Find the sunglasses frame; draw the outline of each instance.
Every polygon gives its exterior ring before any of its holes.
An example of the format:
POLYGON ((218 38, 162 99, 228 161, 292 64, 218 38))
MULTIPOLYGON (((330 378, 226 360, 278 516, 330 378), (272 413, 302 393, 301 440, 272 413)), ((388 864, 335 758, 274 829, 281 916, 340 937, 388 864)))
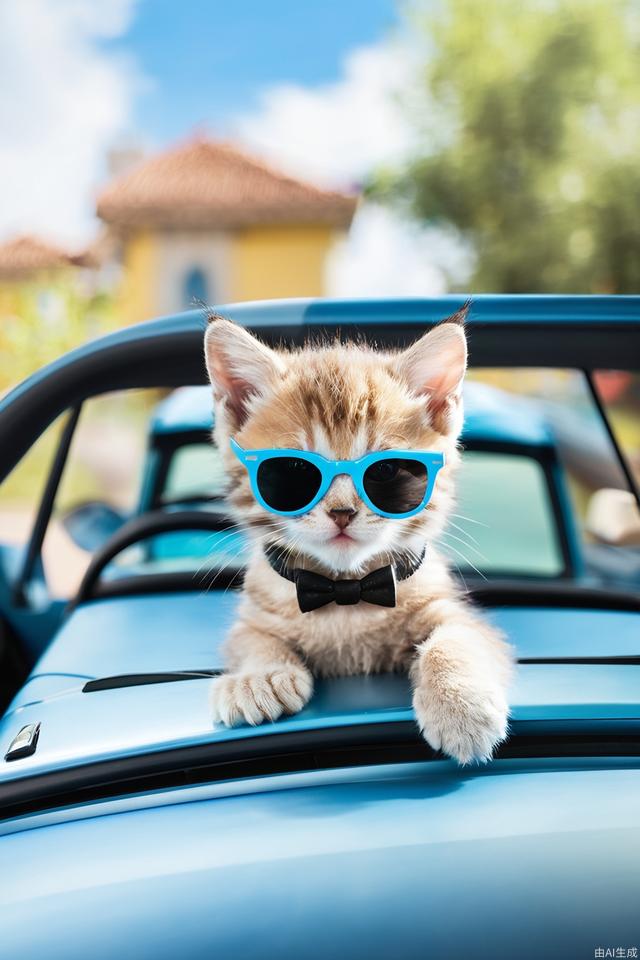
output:
POLYGON ((233 452, 248 471, 252 491, 257 502, 266 510, 277 515, 292 517, 300 516, 311 511, 324 496, 337 476, 346 475, 350 477, 361 500, 377 515, 390 519, 404 519, 416 515, 426 507, 432 496, 437 476, 445 464, 445 456, 443 452, 421 451, 384 450, 367 454, 356 460, 330 460, 315 452, 292 449, 263 449, 245 450, 231 437, 230 444, 233 452), (389 513, 378 508, 367 495, 363 483, 365 471, 373 464, 386 459, 406 459, 415 460, 423 464, 427 471, 427 482, 422 502, 415 509, 402 513, 389 513), (290 511, 277 510, 267 504, 260 493, 257 476, 259 466, 267 459, 289 457, 307 461, 319 469, 322 478, 318 492, 311 501, 301 509, 290 511))

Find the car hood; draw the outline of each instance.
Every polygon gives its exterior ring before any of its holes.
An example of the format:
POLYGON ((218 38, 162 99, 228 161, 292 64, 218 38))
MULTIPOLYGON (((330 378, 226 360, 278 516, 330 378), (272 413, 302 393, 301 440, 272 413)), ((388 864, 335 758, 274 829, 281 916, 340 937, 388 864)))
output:
POLYGON ((118 956, 161 959, 226 957, 241 960, 359 958, 370 960, 445 958, 507 960, 547 957, 593 957, 598 946, 637 945, 640 770, 620 759, 614 763, 506 761, 464 771, 444 762, 303 773, 175 791, 153 798, 153 806, 141 807, 137 801, 114 801, 39 817, 37 824, 23 822, 0 840, 0 875, 7 880, 3 894, 3 956, 57 960, 109 960, 118 956))
MULTIPOLYGON (((212 723, 209 699, 211 679, 197 672, 221 667, 220 644, 233 617, 238 595, 209 593, 118 598, 89 603, 73 612, 0 723, 0 749, 2 757, 21 728, 29 723, 40 723, 39 741, 34 755, 10 762, 0 760, 0 783, 84 763, 192 745, 237 741, 249 738, 381 722, 412 721, 411 698, 407 678, 393 675, 341 678, 318 683, 311 703, 298 715, 256 728, 244 726, 231 729, 212 723), (143 682, 144 676, 128 686, 84 691, 88 681, 126 674, 154 674, 165 671, 193 671, 194 679, 156 683, 143 682)), ((640 718, 639 666, 615 662, 615 658, 637 655, 637 614, 625 611, 515 608, 504 607, 487 612, 512 641, 521 659, 562 658, 570 661, 521 663, 511 695, 512 728, 551 722, 584 729, 591 723, 607 723, 619 731, 640 718), (584 662, 571 662, 578 655, 584 662)))

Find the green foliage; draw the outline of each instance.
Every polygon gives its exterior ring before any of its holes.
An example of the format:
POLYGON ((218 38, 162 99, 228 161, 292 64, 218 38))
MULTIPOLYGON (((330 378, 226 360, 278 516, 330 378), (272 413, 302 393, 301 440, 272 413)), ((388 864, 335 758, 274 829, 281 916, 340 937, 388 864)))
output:
POLYGON ((474 290, 505 292, 637 292, 640 282, 640 8, 636 0, 446 0, 413 6, 410 15, 415 34, 423 39, 424 67, 410 105, 419 134, 420 150, 404 170, 378 175, 372 193, 407 209, 422 222, 453 228, 473 253, 474 269, 469 281, 474 290))
POLYGON ((77 273, 60 272, 53 276, 29 281, 6 283, 0 287, 0 393, 41 367, 76 346, 114 327, 115 322, 112 298, 104 293, 95 293, 84 289, 77 273))

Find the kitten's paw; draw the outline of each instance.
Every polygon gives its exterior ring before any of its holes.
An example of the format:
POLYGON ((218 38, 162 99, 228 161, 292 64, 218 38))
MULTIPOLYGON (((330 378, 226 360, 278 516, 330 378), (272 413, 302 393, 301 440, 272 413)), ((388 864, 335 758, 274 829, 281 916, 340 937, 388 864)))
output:
POLYGON ((313 681, 310 672, 300 667, 284 665, 265 672, 222 675, 213 681, 211 700, 214 720, 231 727, 245 722, 255 726, 266 720, 274 721, 283 714, 291 714, 299 712, 309 700, 313 691, 313 681))
POLYGON ((413 704, 418 724, 426 740, 433 749, 440 750, 453 758, 461 765, 477 762, 485 762, 490 759, 496 746, 507 737, 508 705, 504 692, 498 687, 473 687, 452 681, 449 686, 434 683, 427 678, 423 678, 414 691, 413 704))

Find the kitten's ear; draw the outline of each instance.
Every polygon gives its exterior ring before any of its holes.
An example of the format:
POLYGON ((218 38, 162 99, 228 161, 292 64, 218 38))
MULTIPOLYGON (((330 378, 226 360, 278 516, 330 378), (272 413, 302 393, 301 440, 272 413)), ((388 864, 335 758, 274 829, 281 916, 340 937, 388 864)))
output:
POLYGON ((216 401, 221 402, 233 421, 231 426, 240 427, 246 418, 248 403, 253 396, 265 394, 284 371, 284 364, 277 354, 261 343, 242 327, 222 317, 215 317, 209 323, 205 337, 205 361, 216 401))
POLYGON ((461 427, 461 389, 467 363, 467 347, 463 324, 466 308, 464 312, 460 311, 438 325, 400 355, 397 362, 397 369, 413 394, 428 398, 428 408, 437 429, 442 432, 457 433, 461 427))

